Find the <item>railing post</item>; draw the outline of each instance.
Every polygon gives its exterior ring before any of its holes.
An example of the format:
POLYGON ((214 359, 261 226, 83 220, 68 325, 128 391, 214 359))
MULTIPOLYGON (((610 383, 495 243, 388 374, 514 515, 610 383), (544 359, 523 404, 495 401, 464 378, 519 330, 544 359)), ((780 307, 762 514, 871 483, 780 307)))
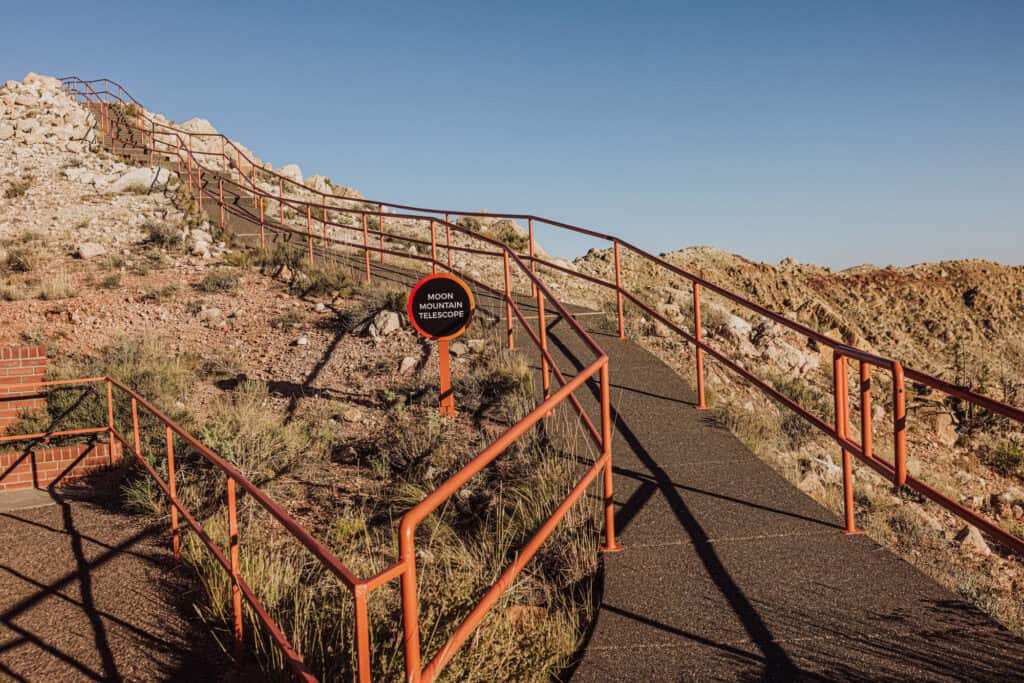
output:
POLYGON ((133 396, 131 399, 131 410, 133 434, 133 441, 135 453, 141 456, 141 443, 139 431, 139 422, 137 406, 137 401, 133 396))
POLYGON ((421 677, 420 640, 418 617, 418 602, 415 548, 415 527, 411 525, 407 527, 403 519, 399 532, 399 561, 406 566, 401 576, 401 596, 403 616, 403 635, 406 675, 406 683, 418 683, 421 677))
POLYGON ((254 195, 254 200, 258 205, 260 224, 260 244, 261 250, 266 250, 265 237, 265 226, 264 203, 261 196, 257 203, 254 195))
POLYGON ((365 273, 366 275, 366 284, 370 285, 372 281, 371 272, 370 254, 368 246, 368 235, 367 214, 362 212, 363 241, 364 245, 365 273))
MULTIPOLYGON (((849 441, 848 388, 847 364, 845 355, 834 349, 833 354, 834 385, 835 399, 835 428, 837 436, 844 442, 849 441)), ((853 487, 852 458, 851 454, 844 446, 841 448, 843 477, 845 523, 844 534, 854 534, 859 533, 855 524, 853 487)))
POLYGON ((546 400, 549 395, 550 386, 549 367, 546 354, 547 348, 547 343, 544 299, 543 292, 540 287, 534 286, 536 293, 536 297, 538 312, 538 331, 541 344, 541 363, 542 377, 543 399, 546 400))
POLYGON ((871 365, 863 360, 859 360, 859 371, 861 402, 861 435, 862 449, 865 457, 870 458, 874 457, 873 453, 872 424, 872 407, 871 384, 871 365))
POLYGON ((380 263, 384 264, 384 220, 383 205, 379 203, 378 208, 379 246, 380 248, 380 263))
POLYGON ((622 284, 620 261, 620 246, 617 240, 614 243, 614 260, 616 287, 617 307, 619 336, 620 340, 625 338, 624 329, 623 303, 622 284))
POLYGON ((223 191, 223 177, 219 175, 218 180, 219 203, 220 215, 220 227, 224 229, 225 223, 225 209, 223 191))
POLYGON ((187 156, 186 160, 188 174, 189 188, 190 193, 194 188, 194 181, 192 169, 192 135, 189 133, 188 140, 187 156))
POLYGON ((369 623, 366 585, 361 583, 354 586, 355 617, 357 652, 358 674, 360 683, 370 683, 371 679, 370 664, 370 646, 369 623))
POLYGON ((307 203, 307 231, 308 253, 309 262, 311 266, 314 264, 314 255, 313 238, 311 228, 311 208, 307 203))
POLYGON ((448 270, 452 270, 452 238, 450 222, 448 214, 445 214, 446 233, 447 255, 448 270))
POLYGON ((113 409, 112 386, 112 382, 108 379, 106 382, 107 406, 108 434, 108 438, 109 458, 111 463, 120 460, 116 446, 117 444, 114 433, 115 429, 113 409))
MULTIPOLYGON (((531 273, 536 274, 535 257, 534 223, 532 216, 528 221, 529 249, 529 256, 531 273)), ((537 294, 536 282, 531 281, 531 296, 536 296, 537 294)))
POLYGON ((895 487, 901 487, 906 484, 907 474, 906 433, 907 422, 905 384, 902 363, 894 362, 893 367, 893 394, 894 416, 894 461, 895 487))
POLYGON ((431 256, 432 273, 437 273, 437 254, 436 231, 436 223, 432 218, 430 222, 432 258, 431 256))
POLYGON ((610 383, 608 363, 607 357, 600 369, 601 399, 602 443, 603 457, 607 458, 603 471, 605 526, 605 542, 601 549, 606 552, 620 551, 623 547, 616 541, 615 530, 613 486, 612 446, 612 434, 610 408, 610 383))
POLYGON ((510 272, 510 258, 507 249, 503 251, 504 280, 505 286, 506 312, 507 336, 507 346, 510 351, 514 350, 514 333, 512 303, 511 283, 510 272))
POLYGON ((176 500, 176 482, 174 448, 174 439, 173 432, 169 424, 166 428, 166 447, 168 478, 168 486, 172 500, 170 508, 172 543, 172 550, 175 561, 180 561, 180 534, 178 526, 178 510, 175 504, 176 500))
POLYGON ((203 210, 203 193, 202 172, 202 168, 198 163, 196 164, 197 170, 197 185, 198 203, 199 211, 202 212, 203 210))
POLYGON ((240 573, 239 568, 239 537, 237 521, 236 489, 235 481, 230 475, 227 480, 227 491, 229 535, 230 560, 232 584, 232 602, 234 621, 233 629, 236 664, 241 661, 243 642, 243 618, 240 587, 239 582, 240 573))
POLYGON ((702 345, 703 339, 700 300, 700 293, 701 289, 700 284, 695 281, 693 284, 693 299, 695 348, 698 402, 696 408, 700 410, 707 408, 705 396, 704 358, 702 345))

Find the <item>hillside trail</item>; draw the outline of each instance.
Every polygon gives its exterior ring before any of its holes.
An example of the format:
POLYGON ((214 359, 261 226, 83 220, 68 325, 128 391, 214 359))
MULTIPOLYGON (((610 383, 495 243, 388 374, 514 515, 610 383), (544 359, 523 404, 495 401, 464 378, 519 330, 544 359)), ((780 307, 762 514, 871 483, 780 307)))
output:
MULTIPOLYGON (((622 552, 605 554, 592 630, 570 675, 576 681, 782 680, 948 680, 999 681, 1018 680, 1024 667, 1024 643, 980 611, 863 535, 843 535, 841 521, 764 464, 717 420, 715 411, 697 410, 694 392, 670 367, 636 343, 593 329, 589 330, 610 358, 616 520, 622 552)), ((549 351, 567 379, 593 358, 564 319, 547 312, 549 351)), ((372 261, 373 280, 406 287, 423 274, 393 264, 372 261)), ((254 204, 228 175, 202 178, 206 188, 222 183, 225 203, 254 213, 254 204)), ((225 228, 250 244, 259 239, 260 225, 228 213, 225 228)), ((588 414, 599 414, 599 386, 591 380, 577 394, 588 414)), ((499 317, 504 306, 500 300, 478 291, 481 308, 499 317)), ((535 349, 522 333, 518 348, 539 373, 535 349)), ((356 274, 363 271, 362 255, 341 256, 356 274)), ((267 244, 296 239, 266 227, 267 244)), ((216 201, 204 207, 212 222, 219 220, 216 201)), ((536 309, 524 298, 520 308, 535 319, 536 309)), ((578 319, 591 329, 596 317, 583 315, 578 319)), ((128 144, 118 152, 144 156, 128 144)))

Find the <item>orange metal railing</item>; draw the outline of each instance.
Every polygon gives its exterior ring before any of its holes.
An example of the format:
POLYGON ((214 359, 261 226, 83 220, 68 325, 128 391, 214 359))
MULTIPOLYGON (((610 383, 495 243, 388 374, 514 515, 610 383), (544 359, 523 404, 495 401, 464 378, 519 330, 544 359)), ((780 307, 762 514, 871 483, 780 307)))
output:
POLYGON ((177 517, 179 512, 233 579, 236 646, 241 647, 242 625, 241 598, 247 600, 300 679, 312 679, 311 673, 238 572, 238 534, 235 504, 237 486, 253 497, 352 591, 355 601, 358 672, 361 681, 370 681, 370 642, 366 595, 397 578, 401 581, 407 680, 433 680, 568 512, 600 474, 605 518, 605 540, 602 550, 619 550, 614 530, 609 368, 607 356, 520 256, 497 240, 474 234, 457 225, 412 214, 386 213, 382 204, 369 211, 340 207, 326 201, 312 202, 283 196, 284 184, 294 182, 276 173, 278 194, 269 193, 257 183, 256 164, 228 139, 216 134, 198 134, 159 124, 145 115, 143 108, 118 85, 106 80, 85 82, 73 77, 64 80, 68 92, 81 98, 97 115, 97 129, 104 143, 127 142, 119 136, 126 131, 140 139, 131 141, 145 149, 148 159, 173 162, 201 206, 204 199, 217 201, 220 220, 229 212, 259 227, 260 246, 266 247, 268 230, 306 239, 308 260, 332 255, 331 248, 351 248, 354 244, 329 236, 328 228, 353 231, 362 237, 363 261, 368 282, 372 277, 369 258, 372 252, 410 258, 410 254, 385 247, 384 219, 422 220, 431 224, 431 240, 390 235, 386 238, 431 248, 429 261, 432 269, 446 268, 492 293, 504 304, 508 347, 513 348, 516 320, 539 350, 544 400, 402 518, 398 563, 371 577, 359 579, 241 474, 131 389, 111 378, 106 382, 131 396, 133 422, 140 404, 166 425, 169 481, 164 482, 139 452, 138 443, 129 445, 110 417, 109 432, 137 456, 172 502, 172 532, 175 554, 179 547, 177 517), (568 400, 589 433, 599 455, 547 521, 538 529, 492 588, 483 597, 426 667, 422 667, 419 633, 419 601, 416 589, 415 528, 463 485, 502 454, 514 442, 568 400), (196 521, 180 504, 175 494, 172 432, 228 475, 229 530, 232 541, 227 554, 213 544, 196 521), (548 351, 545 306, 548 301, 594 355, 592 362, 568 380, 548 351), (451 252, 501 257, 505 276, 503 291, 452 267, 451 252), (596 378, 600 389, 600 429, 590 418, 573 392, 596 378), (534 330, 520 304, 511 279, 511 266, 529 282, 538 320, 534 330), (224 201, 225 182, 252 196, 254 210, 224 201), (192 148, 195 136, 220 138, 221 152, 202 152, 192 148), (304 232, 283 223, 285 206, 306 217, 304 232), (358 216, 362 227, 343 225, 329 220, 329 211, 358 216), (485 243, 482 248, 456 245, 450 240, 453 230, 485 243), (445 225, 447 264, 438 259, 437 225, 445 225), (270 221, 263 210, 266 198, 280 203, 279 222, 270 221), (198 157, 219 157, 224 164, 221 172, 203 167, 198 157), (370 244, 367 217, 377 217, 378 245, 370 244), (312 227, 313 210, 322 216, 323 236, 314 236, 312 227), (250 165, 251 174, 242 173, 242 159, 250 165), (553 375, 560 386, 552 391, 549 376, 553 375), (234 166, 234 179, 223 174, 234 166))
MULTIPOLYGON (((272 171, 260 169, 259 174, 278 185, 270 192, 258 183, 256 165, 238 146, 220 133, 198 134, 155 122, 121 85, 104 78, 88 82, 72 76, 63 80, 67 90, 93 108, 102 140, 109 143, 126 128, 134 145, 175 164, 202 206, 203 199, 217 201, 223 225, 225 211, 259 226, 260 246, 266 247, 268 231, 306 240, 309 261, 333 248, 362 248, 366 279, 371 280, 371 254, 377 253, 382 264, 386 254, 428 263, 432 269, 445 268, 498 295, 505 301, 509 348, 516 318, 540 350, 545 402, 468 464, 466 469, 429 496, 403 518, 399 563, 387 580, 402 576, 408 676, 412 680, 429 680, 438 673, 522 566, 518 560, 458 629, 425 669, 420 670, 414 551, 416 525, 454 491, 558 403, 568 398, 603 454, 562 505, 570 505, 603 467, 608 539, 605 548, 615 548, 611 506, 610 425, 607 415, 607 359, 601 349, 557 300, 537 274, 539 268, 594 284, 614 293, 619 337, 625 337, 625 300, 694 346, 698 408, 705 407, 704 356, 708 355, 835 440, 842 453, 846 532, 855 533, 852 458, 857 458, 899 487, 908 486, 975 526, 1017 554, 1024 556, 1024 541, 907 473, 907 444, 906 381, 916 382, 1023 424, 1024 411, 902 365, 897 361, 850 347, 655 256, 621 238, 530 214, 490 213, 425 208, 369 199, 344 198, 318 191, 272 171), (752 313, 791 330, 832 350, 835 421, 831 426, 703 339, 700 304, 705 288, 752 313), (627 287, 622 274, 622 251, 653 264, 666 278, 679 278, 692 283, 694 330, 686 331, 658 312, 627 287), (613 248, 614 280, 578 272, 536 255, 535 224, 603 240, 613 248), (550 301, 598 358, 570 383, 552 361, 546 346, 545 301, 550 301), (893 461, 888 463, 878 456, 872 444, 871 370, 879 369, 892 376, 893 461), (462 228, 454 219, 465 216, 524 220, 528 227, 528 252, 519 254, 497 241, 462 228), (452 251, 503 259, 504 292, 453 267, 452 251), (431 249, 429 258, 385 247, 385 219, 422 222, 430 240, 390 234, 386 239, 431 249), (572 392, 587 378, 599 372, 602 385, 601 431, 593 424, 572 392), (510 281, 512 263, 519 278, 525 277, 536 300, 538 324, 534 333, 519 306, 510 281), (858 363, 861 407, 860 443, 850 436, 848 362, 858 363), (252 198, 254 210, 224 202, 225 183, 252 198), (217 137, 221 148, 219 152, 193 150, 194 138, 217 137), (285 206, 306 218, 305 231, 285 224, 285 206), (323 245, 314 245, 312 210, 322 216, 323 245), (452 232, 485 243, 483 249, 452 243, 452 232), (447 260, 438 259, 437 227, 445 227, 447 260), (278 221, 271 221, 264 213, 264 200, 279 202, 278 221), (358 217, 361 227, 330 221, 331 213, 358 217), (223 170, 205 169, 199 158, 219 157, 223 170), (355 243, 328 236, 328 228, 338 233, 355 232, 355 243), (366 219, 377 218, 377 244, 372 244, 366 219), (125 105, 134 105, 134 123, 125 119, 125 105), (549 374, 554 374, 561 387, 550 393, 549 374), (286 187, 315 200, 285 196, 286 187), (217 177, 216 190, 210 186, 210 177, 217 177), (243 164, 249 164, 250 174, 243 173, 243 164)), ((561 506, 535 539, 542 543, 565 510, 561 506)), ((532 540, 524 551, 525 562, 535 549, 532 540)))

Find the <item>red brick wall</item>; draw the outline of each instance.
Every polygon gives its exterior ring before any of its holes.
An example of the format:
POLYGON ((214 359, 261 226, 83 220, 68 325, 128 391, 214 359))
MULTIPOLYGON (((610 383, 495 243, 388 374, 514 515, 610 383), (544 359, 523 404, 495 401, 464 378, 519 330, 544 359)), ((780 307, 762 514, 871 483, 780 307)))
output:
POLYGON ((108 445, 96 443, 59 447, 34 447, 0 453, 0 491, 8 491, 35 487, 44 488, 54 484, 68 483, 105 467, 111 464, 108 445))
POLYGON ((45 407, 45 401, 39 388, 29 389, 18 386, 35 382, 45 381, 47 359, 45 346, 21 346, 19 347, 0 347, 0 433, 4 432, 7 425, 17 421, 24 412, 38 410, 45 407))

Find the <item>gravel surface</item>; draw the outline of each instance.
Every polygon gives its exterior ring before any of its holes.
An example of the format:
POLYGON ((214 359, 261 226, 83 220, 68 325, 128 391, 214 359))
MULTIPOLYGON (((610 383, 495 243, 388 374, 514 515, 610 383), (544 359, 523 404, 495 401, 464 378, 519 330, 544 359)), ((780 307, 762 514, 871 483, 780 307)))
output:
POLYGON ((202 625, 190 620, 182 606, 189 604, 191 587, 184 572, 175 566, 161 529, 115 511, 113 494, 73 491, 55 496, 56 504, 49 507, 0 513, 0 681, 218 681, 229 667, 202 625))

